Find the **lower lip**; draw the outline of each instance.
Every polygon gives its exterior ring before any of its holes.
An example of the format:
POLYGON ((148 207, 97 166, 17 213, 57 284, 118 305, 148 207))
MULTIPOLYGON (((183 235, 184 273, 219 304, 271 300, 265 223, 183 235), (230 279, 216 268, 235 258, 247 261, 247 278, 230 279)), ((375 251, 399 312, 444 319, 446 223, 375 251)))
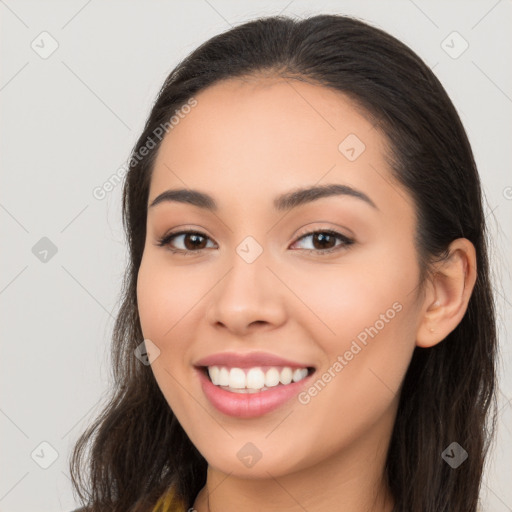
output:
POLYGON ((252 418, 264 415, 278 408, 297 395, 308 382, 312 374, 297 382, 293 382, 287 385, 279 385, 268 390, 255 393, 238 393, 227 391, 213 384, 203 371, 198 369, 199 376, 202 388, 206 396, 215 408, 227 415, 242 418, 252 418))

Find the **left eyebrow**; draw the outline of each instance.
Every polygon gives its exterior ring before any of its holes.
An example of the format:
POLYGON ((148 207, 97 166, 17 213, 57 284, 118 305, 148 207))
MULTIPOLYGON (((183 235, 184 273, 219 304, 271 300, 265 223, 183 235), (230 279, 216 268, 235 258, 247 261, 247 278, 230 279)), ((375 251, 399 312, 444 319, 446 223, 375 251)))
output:
POLYGON ((274 204, 275 208, 280 211, 289 210, 298 206, 326 197, 338 195, 343 195, 357 198, 365 202, 374 208, 378 210, 377 206, 366 194, 359 190, 346 185, 338 184, 327 184, 329 185, 316 186, 295 190, 281 195, 274 199, 274 204))
MULTIPOLYGON (((348 196, 358 198, 378 210, 378 208, 372 200, 363 192, 347 185, 337 184, 327 184, 329 185, 316 186, 294 190, 280 195, 275 198, 273 202, 275 208, 279 211, 289 210, 325 197, 340 195, 348 196)), ((149 206, 150 208, 164 202, 177 202, 190 204, 211 211, 218 211, 218 206, 213 197, 206 193, 191 189, 169 189, 160 194, 153 200, 149 206)))

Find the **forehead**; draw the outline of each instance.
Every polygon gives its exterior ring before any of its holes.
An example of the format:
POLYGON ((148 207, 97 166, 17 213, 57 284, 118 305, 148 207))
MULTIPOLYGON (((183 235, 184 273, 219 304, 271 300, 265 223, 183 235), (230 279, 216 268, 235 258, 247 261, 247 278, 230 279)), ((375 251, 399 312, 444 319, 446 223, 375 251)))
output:
POLYGON ((150 200, 165 190, 171 188, 193 188, 203 190, 218 198, 221 207, 225 203, 253 197, 273 207, 272 198, 280 192, 303 186, 335 182, 362 189, 377 202, 384 189, 383 185, 392 181, 385 155, 388 150, 385 136, 376 129, 369 118, 347 96, 332 89, 296 80, 269 78, 228 79, 204 90, 195 97, 197 103, 164 138, 158 151, 151 182, 150 200))

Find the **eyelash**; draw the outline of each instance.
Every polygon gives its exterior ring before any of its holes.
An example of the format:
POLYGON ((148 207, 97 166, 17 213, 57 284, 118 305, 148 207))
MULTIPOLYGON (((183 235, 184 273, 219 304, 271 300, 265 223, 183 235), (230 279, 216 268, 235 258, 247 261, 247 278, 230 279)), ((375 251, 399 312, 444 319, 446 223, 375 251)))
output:
MULTIPOLYGON (((324 255, 346 248, 354 243, 353 239, 349 238, 342 234, 329 229, 317 230, 301 234, 297 239, 296 242, 310 236, 318 234, 327 234, 335 237, 343 242, 343 243, 332 248, 328 249, 302 249, 309 253, 314 253, 324 255)), ((160 247, 167 247, 173 253, 178 253, 187 256, 200 252, 203 249, 193 250, 188 250, 176 249, 169 246, 169 243, 175 238, 182 235, 198 235, 209 240, 209 237, 200 231, 190 230, 186 230, 166 235, 159 239, 156 245, 160 247)))

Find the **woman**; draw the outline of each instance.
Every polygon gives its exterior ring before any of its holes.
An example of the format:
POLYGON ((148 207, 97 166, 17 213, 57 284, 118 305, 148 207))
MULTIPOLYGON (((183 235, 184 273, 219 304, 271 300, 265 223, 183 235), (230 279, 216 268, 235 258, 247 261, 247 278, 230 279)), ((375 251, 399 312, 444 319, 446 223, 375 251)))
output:
POLYGON ((78 494, 90 511, 231 510, 327 510, 397 512, 476 511, 483 466, 494 424, 496 331, 479 177, 464 128, 442 85, 416 54, 387 33, 347 16, 321 15, 302 20, 274 17, 248 22, 207 41, 176 67, 165 81, 132 154, 123 197, 123 216, 130 249, 122 306, 115 324, 113 345, 115 388, 110 404, 77 443, 70 471, 78 494), (90 444, 87 486, 80 465, 90 444))

